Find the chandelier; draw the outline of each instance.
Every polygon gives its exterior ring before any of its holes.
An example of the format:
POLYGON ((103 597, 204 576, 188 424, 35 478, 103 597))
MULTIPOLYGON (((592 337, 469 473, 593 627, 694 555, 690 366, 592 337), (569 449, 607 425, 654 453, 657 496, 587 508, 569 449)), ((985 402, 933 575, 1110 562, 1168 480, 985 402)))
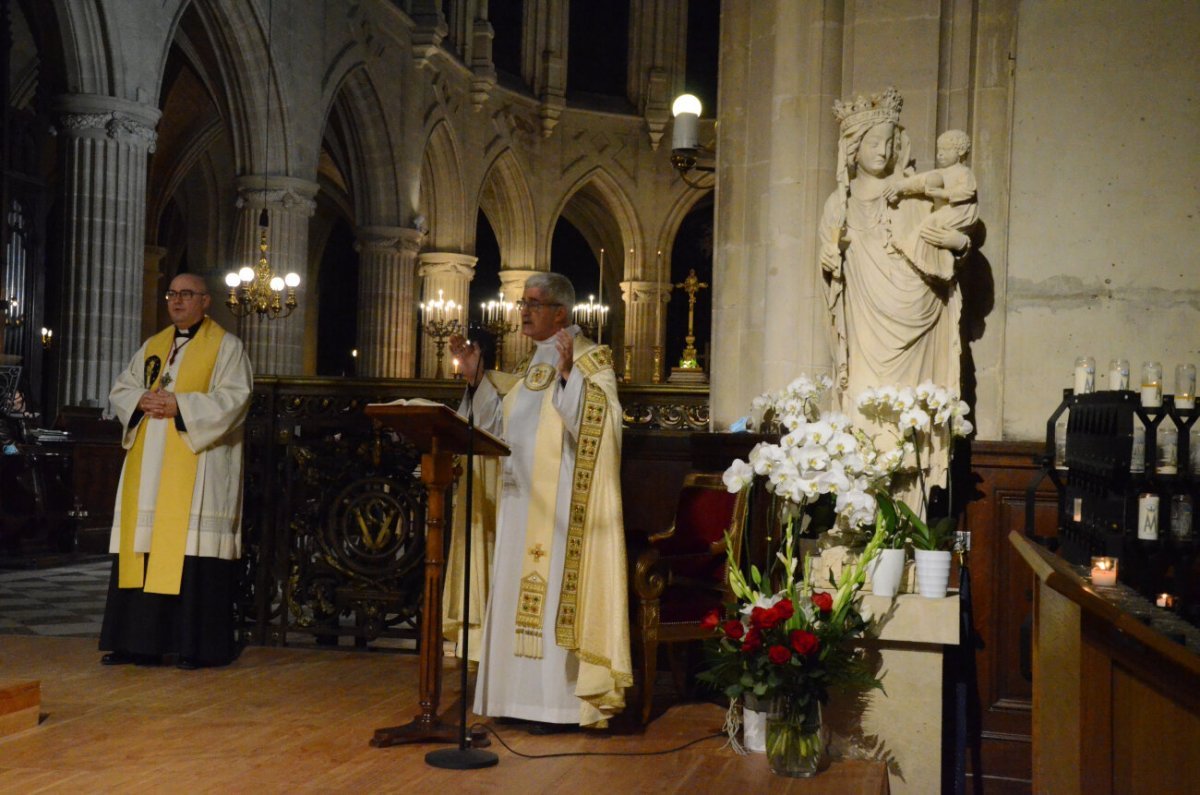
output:
POLYGON ((236 317, 244 317, 254 314, 267 319, 286 318, 297 306, 296 288, 300 285, 300 276, 292 271, 281 277, 271 270, 267 257, 268 213, 264 207, 259 218, 260 236, 258 261, 255 267, 243 266, 239 271, 226 273, 225 280, 229 292, 225 304, 236 317))
MULTIPOLYGON (((235 317, 246 317, 255 314, 263 319, 287 318, 297 307, 296 289, 300 283, 300 276, 292 271, 282 277, 271 270, 267 257, 269 217, 267 208, 263 206, 258 221, 260 230, 259 257, 255 267, 243 266, 239 271, 227 273, 225 277, 228 293, 225 303, 235 317)), ((263 163, 264 179, 264 203, 267 195, 267 165, 269 156, 270 102, 273 71, 272 42, 272 2, 268 1, 266 48, 267 53, 266 114, 263 163)))

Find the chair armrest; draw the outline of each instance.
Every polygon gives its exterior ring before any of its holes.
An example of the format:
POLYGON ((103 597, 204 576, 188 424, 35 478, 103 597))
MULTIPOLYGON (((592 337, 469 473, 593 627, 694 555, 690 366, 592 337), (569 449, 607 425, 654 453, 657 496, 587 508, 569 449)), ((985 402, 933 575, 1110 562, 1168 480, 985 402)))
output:
POLYGON ((632 558, 633 568, 630 579, 637 595, 642 601, 650 601, 660 599, 670 577, 669 567, 661 560, 660 551, 650 546, 637 552, 636 557, 632 558))

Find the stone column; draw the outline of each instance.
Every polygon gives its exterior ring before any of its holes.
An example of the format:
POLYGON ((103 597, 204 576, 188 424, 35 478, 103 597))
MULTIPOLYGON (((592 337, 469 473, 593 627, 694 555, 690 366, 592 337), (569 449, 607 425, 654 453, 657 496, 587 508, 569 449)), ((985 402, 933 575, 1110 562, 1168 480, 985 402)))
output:
POLYGON ((687 3, 676 0, 643 0, 631 5, 631 25, 628 64, 627 95, 645 119, 651 148, 657 150, 670 116, 670 106, 683 85, 687 24, 687 3))
MULTIPOLYGON (((421 302, 435 300, 440 296, 446 301, 452 300, 463 307, 460 319, 465 325, 468 319, 469 299, 469 285, 474 276, 474 270, 477 260, 476 256, 450 252, 424 252, 418 256, 419 263, 418 274, 422 281, 421 302)), ((436 348, 432 337, 422 331, 420 378, 435 378, 437 369, 436 348)), ((449 352, 444 357, 444 367, 447 375, 451 372, 449 352)))
POLYGON ((359 351, 357 375, 364 377, 410 378, 414 375, 416 353, 416 313, 417 301, 415 277, 416 257, 424 236, 417 230, 398 227, 364 227, 359 230, 356 248, 360 255, 359 273, 357 345, 359 351))
MULTIPOLYGON (((163 279, 162 264, 168 250, 164 247, 155 245, 145 245, 142 280, 142 308, 141 335, 144 340, 158 330, 158 308, 164 301, 164 297, 168 282, 163 279)), ((214 292, 213 296, 214 302, 219 302, 221 294, 214 292)), ((215 285, 210 284, 208 289, 213 290, 215 285)))
MULTIPOLYGON (((503 348, 503 362, 506 370, 511 370, 517 365, 532 351, 533 341, 523 334, 519 327, 520 313, 514 308, 512 322, 518 325, 517 329, 505 337, 503 348)), ((521 298, 526 280, 540 271, 528 269, 502 268, 499 273, 501 288, 506 300, 514 303, 521 298)))
MULTIPOLYGON (((670 300, 672 283, 631 279, 620 283, 625 307, 624 347, 633 346, 633 364, 631 381, 635 383, 653 383, 653 346, 665 346, 666 303, 670 300)), ((664 349, 659 374, 661 382, 665 382, 669 369, 665 359, 664 349)), ((613 350, 614 358, 623 371, 625 359, 625 350, 613 350)))
POLYGON ((838 129, 830 108, 841 93, 841 19, 838 5, 766 0, 754 3, 725 3, 722 8, 715 225, 720 231, 714 254, 711 410, 715 429, 726 429, 730 422, 746 413, 754 396, 782 387, 800 373, 830 373, 832 361, 828 330, 829 320, 817 257, 816 229, 824 201, 834 187, 838 129), (749 41, 762 42, 762 46, 746 47, 749 41))
POLYGON ((56 100, 63 157, 61 174, 64 188, 62 325, 58 344, 60 361, 59 405, 90 403, 104 405, 117 373, 126 365, 142 341, 143 285, 147 167, 147 155, 154 150, 159 109, 138 103, 100 95, 63 95, 56 100))
POLYGON ((257 375, 300 375, 304 369, 304 330, 309 317, 313 275, 308 271, 308 223, 316 208, 314 198, 319 187, 315 182, 289 177, 246 176, 236 180, 238 216, 234 250, 239 253, 232 267, 254 266, 259 259, 260 215, 262 208, 267 208, 269 225, 267 258, 272 271, 281 276, 293 271, 302 277, 297 292, 298 306, 289 317, 272 319, 253 315, 239 319, 238 333, 245 344, 257 375))

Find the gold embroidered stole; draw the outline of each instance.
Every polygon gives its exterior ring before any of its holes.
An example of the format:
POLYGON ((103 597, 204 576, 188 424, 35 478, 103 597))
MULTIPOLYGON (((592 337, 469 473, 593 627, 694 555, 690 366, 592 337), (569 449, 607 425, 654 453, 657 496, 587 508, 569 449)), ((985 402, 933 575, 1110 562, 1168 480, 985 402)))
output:
POLYGON ((542 363, 528 369, 521 384, 509 393, 504 402, 505 425, 516 400, 516 396, 527 390, 540 396, 540 405, 529 494, 522 568, 516 615, 516 639, 514 652, 516 656, 542 659, 543 624, 550 569, 550 556, 553 540, 558 483, 562 446, 562 424, 552 400, 547 398, 551 393, 550 387, 557 375, 554 365, 542 363))
POLYGON ((594 346, 576 360, 575 366, 581 368, 585 381, 584 406, 579 428, 572 481, 572 489, 563 580, 556 622, 556 642, 563 648, 574 650, 579 648, 577 628, 581 564, 592 483, 608 409, 608 404, 603 390, 590 379, 601 370, 612 367, 611 349, 605 346, 594 346))
MULTIPOLYGON (((514 396, 522 388, 542 393, 531 480, 523 562, 517 606, 515 655, 538 659, 542 657, 542 629, 549 578, 563 440, 561 420, 547 389, 557 375, 554 367, 545 364, 533 366, 525 375, 524 383, 509 394, 514 396)), ((577 620, 580 582, 579 578, 591 485, 607 411, 607 402, 603 390, 590 381, 591 376, 612 364, 610 348, 594 345, 574 361, 584 377, 584 404, 577 441, 573 472, 562 585, 556 616, 555 632, 557 645, 570 650, 578 649, 577 620)), ((514 398, 505 397, 505 423, 514 398)))
MULTIPOLYGON (((159 488, 156 497, 148 567, 142 553, 135 552, 134 545, 139 508, 139 495, 147 422, 143 421, 139 425, 134 443, 126 458, 124 484, 121 497, 122 516, 119 543, 118 574, 119 588, 142 588, 145 571, 145 592, 179 595, 190 513, 199 457, 187 447, 173 422, 167 427, 159 488)), ((189 351, 180 364, 175 392, 208 391, 224 329, 206 317, 201 327, 188 345, 189 351)), ((175 327, 168 327, 151 338, 146 345, 143 373, 145 389, 150 390, 161 384, 161 376, 167 372, 166 362, 174 337, 175 327)))

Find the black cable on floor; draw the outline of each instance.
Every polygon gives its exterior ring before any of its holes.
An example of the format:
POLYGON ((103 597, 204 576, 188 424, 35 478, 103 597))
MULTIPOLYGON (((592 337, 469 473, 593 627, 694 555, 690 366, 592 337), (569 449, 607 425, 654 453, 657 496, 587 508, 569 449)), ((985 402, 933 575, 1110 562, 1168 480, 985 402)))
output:
POLYGON ((477 728, 490 733, 503 747, 515 756, 530 759, 544 759, 583 756, 653 756, 670 754, 679 752, 706 740, 727 737, 724 732, 715 733, 698 738, 676 747, 657 751, 623 752, 590 751, 554 753, 550 754, 528 754, 517 751, 507 744, 500 735, 492 727, 482 723, 477 723, 470 726, 471 734, 475 734, 477 728))

